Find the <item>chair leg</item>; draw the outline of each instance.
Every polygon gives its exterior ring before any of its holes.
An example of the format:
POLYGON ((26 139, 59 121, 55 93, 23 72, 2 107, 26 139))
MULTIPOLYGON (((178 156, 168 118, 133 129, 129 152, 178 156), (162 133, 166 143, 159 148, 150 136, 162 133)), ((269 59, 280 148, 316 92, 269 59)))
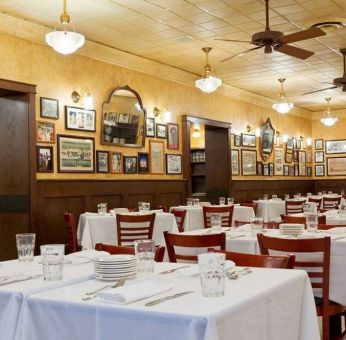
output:
POLYGON ((322 340, 329 340, 330 338, 329 334, 330 330, 329 325, 329 316, 322 316, 322 340))
POLYGON ((342 330, 341 325, 341 321, 342 315, 332 315, 334 316, 330 316, 329 320, 330 324, 329 326, 330 332, 329 330, 330 339, 337 339, 341 337, 342 330))

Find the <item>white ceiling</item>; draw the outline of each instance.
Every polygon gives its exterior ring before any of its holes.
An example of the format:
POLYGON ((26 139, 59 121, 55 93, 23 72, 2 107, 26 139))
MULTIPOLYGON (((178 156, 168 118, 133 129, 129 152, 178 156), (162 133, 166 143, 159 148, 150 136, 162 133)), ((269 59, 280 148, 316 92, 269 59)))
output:
MULTIPOLYGON (((346 28, 330 33, 323 37, 300 42, 294 45, 313 51, 315 55, 304 61, 276 52, 266 56, 262 50, 246 54, 223 63, 218 61, 250 48, 250 44, 215 41, 216 38, 251 40, 251 35, 264 29, 264 0, 68 0, 68 10, 77 31, 82 33, 90 40, 200 75, 203 71, 204 57, 201 47, 213 46, 210 56, 211 69, 227 84, 261 95, 275 99, 279 91, 278 77, 286 77, 285 89, 288 99, 300 107, 313 111, 322 110, 325 106, 325 96, 332 96, 332 108, 346 108, 346 92, 342 93, 341 89, 331 90, 317 94, 303 96, 299 94, 330 86, 324 83, 342 76, 342 57, 338 50, 346 46, 346 28), (178 40, 188 36, 187 42, 178 40)), ((327 16, 346 18, 346 0, 270 0, 270 19, 271 29, 281 31, 286 34, 300 31, 310 20, 321 19, 327 16)), ((0 11, 5 13, 53 28, 62 11, 62 0, 0 0, 0 11)))

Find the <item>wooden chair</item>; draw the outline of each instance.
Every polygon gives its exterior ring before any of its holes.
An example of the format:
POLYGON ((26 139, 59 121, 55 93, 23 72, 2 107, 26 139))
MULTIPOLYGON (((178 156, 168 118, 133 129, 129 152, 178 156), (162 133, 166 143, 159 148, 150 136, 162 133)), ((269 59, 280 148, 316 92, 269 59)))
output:
MULTIPOLYGON (((306 224, 306 220, 305 217, 302 216, 302 217, 293 216, 281 214, 282 223, 293 223, 306 224)), ((318 216, 318 224, 326 224, 326 217, 325 215, 322 215, 318 216)))
POLYGON ((168 209, 166 205, 165 205, 159 204, 161 205, 158 205, 154 208, 158 210, 161 209, 162 209, 163 212, 168 212, 168 209))
POLYGON ((67 227, 68 239, 68 251, 65 253, 70 253, 77 252, 81 250, 81 248, 78 244, 77 233, 77 227, 74 215, 73 214, 69 212, 65 212, 63 215, 65 223, 67 227))
MULTIPOLYGON (((109 252, 111 254, 125 254, 134 255, 136 250, 132 247, 125 247, 121 246, 109 245, 101 243, 98 243, 94 246, 96 250, 109 252)), ((165 247, 161 246, 156 246, 155 255, 154 261, 158 262, 163 262, 165 251, 165 247)))
POLYGON ((133 245, 133 240, 148 239, 152 239, 153 230, 155 219, 155 214, 139 215, 134 215, 116 214, 117 231, 118 241, 118 245, 123 246, 121 245, 129 246, 133 245))
POLYGON ((288 200, 286 201, 285 202, 285 211, 286 215, 288 214, 303 213, 303 205, 305 202, 305 200, 301 200, 297 201, 288 200))
MULTIPOLYGON (((177 260, 197 261, 197 255, 189 255, 177 254, 174 247, 197 248, 203 248, 220 247, 220 250, 225 250, 226 237, 225 233, 212 234, 202 235, 192 235, 176 234, 165 231, 164 234, 168 255, 170 262, 177 262, 177 260)), ((205 253, 208 250, 204 250, 205 253)))
POLYGON ((177 224, 179 232, 184 232, 184 225, 186 214, 186 210, 182 210, 172 209, 171 212, 175 217, 177 224))
POLYGON ((322 289, 322 298, 315 298, 317 311, 318 316, 322 316, 322 324, 323 328, 322 335, 322 340, 329 340, 330 336, 329 321, 330 316, 344 314, 346 310, 344 306, 341 305, 329 300, 329 284, 330 262, 330 250, 331 242, 330 237, 307 239, 285 239, 274 237, 269 237, 259 233, 257 236, 261 254, 268 255, 270 250, 276 251, 280 251, 288 253, 319 253, 320 260, 317 258, 305 260, 303 259, 297 260, 297 255, 294 267, 299 269, 314 268, 313 272, 307 271, 309 277, 314 280, 311 282, 312 288, 322 289))
POLYGON ((213 214, 217 214, 221 215, 222 222, 221 223, 222 227, 231 227, 234 208, 233 204, 232 206, 221 206, 223 207, 217 206, 203 206, 204 228, 210 228, 211 226, 211 220, 210 216, 213 214))
MULTIPOLYGON (((263 228, 268 229, 278 229, 280 224, 279 222, 271 221, 267 222, 263 222, 263 228)), ((242 225, 248 224, 251 222, 241 221, 235 220, 234 223, 234 227, 238 227, 242 225)))
POLYGON ((318 224, 318 229, 321 230, 327 230, 329 229, 341 227, 346 228, 346 224, 318 224))
POLYGON ((323 201, 322 203, 323 209, 330 210, 332 210, 337 209, 340 204, 341 200, 341 199, 340 195, 339 197, 323 197, 323 201))
POLYGON ((254 202, 250 203, 251 202, 247 202, 245 201, 241 203, 241 206, 252 207, 254 211, 256 217, 257 212, 258 204, 259 203, 254 202))
POLYGON ((321 207, 322 203, 322 198, 313 198, 309 197, 308 202, 311 202, 316 203, 316 204, 318 211, 321 207))

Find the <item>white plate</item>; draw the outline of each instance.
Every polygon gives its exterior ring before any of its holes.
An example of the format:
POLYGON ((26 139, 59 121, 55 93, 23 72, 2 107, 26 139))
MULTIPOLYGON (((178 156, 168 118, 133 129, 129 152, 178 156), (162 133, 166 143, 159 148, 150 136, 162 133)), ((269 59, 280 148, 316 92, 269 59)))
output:
POLYGON ((112 255, 103 257, 97 257, 94 259, 96 263, 97 262, 105 263, 114 262, 118 263, 119 262, 127 262, 136 261, 136 257, 135 255, 131 255, 115 254, 116 255, 112 255))
POLYGON ((133 269, 118 271, 119 270, 114 271, 104 270, 96 270, 95 268, 95 273, 101 273, 113 275, 118 275, 123 273, 127 273, 136 272, 137 270, 137 268, 131 268, 133 269))
POLYGON ((124 276, 124 275, 115 276, 109 277, 111 276, 101 275, 95 274, 95 279, 102 281, 115 281, 120 279, 124 277, 124 278, 128 279, 136 277, 137 273, 132 273, 134 274, 124 276))

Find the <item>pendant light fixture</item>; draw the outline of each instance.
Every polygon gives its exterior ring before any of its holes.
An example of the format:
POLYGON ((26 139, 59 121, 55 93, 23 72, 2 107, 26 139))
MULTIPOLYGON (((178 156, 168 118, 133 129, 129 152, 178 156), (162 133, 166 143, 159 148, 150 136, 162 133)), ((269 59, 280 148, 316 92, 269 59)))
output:
POLYGON ((279 95, 279 101, 280 102, 273 104, 272 108, 281 114, 285 114, 289 112, 294 106, 293 103, 288 103, 287 100, 283 87, 285 80, 286 79, 282 78, 277 80, 280 82, 281 88, 279 95))
POLYGON ((210 75, 211 70, 211 66, 209 65, 208 56, 208 55, 212 48, 210 47, 205 47, 201 49, 206 55, 206 63, 204 67, 204 73, 201 79, 196 80, 195 82, 195 86, 205 93, 210 93, 216 91, 219 86, 221 86, 222 82, 221 79, 218 78, 210 75))
POLYGON ((327 102, 327 106, 326 110, 325 110, 322 118, 320 119, 321 123, 328 127, 332 126, 338 121, 338 117, 332 114, 330 107, 330 104, 331 98, 325 98, 325 99, 327 102))
POLYGON ((79 33, 75 32, 75 29, 73 25, 70 21, 70 17, 67 12, 66 7, 66 0, 63 0, 63 12, 60 17, 60 23, 63 29, 59 30, 57 29, 58 23, 55 28, 55 31, 46 34, 46 43, 59 53, 64 54, 70 54, 75 52, 79 48, 84 45, 85 39, 83 35, 79 33), (69 26, 73 29, 69 31, 69 26))

